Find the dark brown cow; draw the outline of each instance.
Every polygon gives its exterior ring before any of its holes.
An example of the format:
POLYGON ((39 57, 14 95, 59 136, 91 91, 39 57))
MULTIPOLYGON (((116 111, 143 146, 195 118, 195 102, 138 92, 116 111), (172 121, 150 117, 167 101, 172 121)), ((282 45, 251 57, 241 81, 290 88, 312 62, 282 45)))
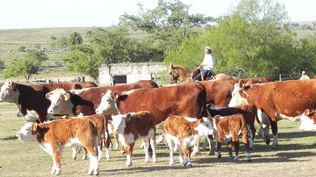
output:
POLYGON ((235 114, 222 118, 219 117, 221 116, 216 116, 212 119, 214 119, 214 126, 216 130, 217 128, 217 135, 218 137, 217 142, 217 146, 216 150, 217 152, 218 158, 221 158, 221 151, 220 153, 221 146, 225 139, 231 138, 231 140, 227 140, 228 142, 229 152, 229 156, 232 157, 232 146, 234 146, 234 148, 236 156, 234 157, 234 161, 238 161, 239 159, 239 155, 238 157, 240 143, 239 142, 239 135, 242 134, 242 140, 246 147, 246 151, 247 160, 250 161, 251 159, 249 144, 249 136, 250 128, 248 124, 247 123, 246 117, 242 114, 235 114))
POLYGON ((32 85, 30 86, 16 83, 7 80, 1 88, 0 95, 0 101, 10 102, 11 103, 15 103, 18 107, 21 114, 25 120, 30 121, 44 122, 47 117, 47 109, 50 105, 50 101, 45 98, 45 94, 57 88, 63 88, 67 90, 86 87, 87 86, 96 86, 92 83, 78 83, 60 83, 40 84, 32 85))
POLYGON ((93 123, 89 119, 73 118, 71 119, 62 119, 54 121, 47 123, 41 123, 39 124, 30 122, 25 124, 21 129, 16 135, 19 140, 34 142, 38 142, 44 151, 51 155, 53 159, 52 173, 59 176, 61 169, 61 156, 62 148, 66 146, 71 146, 79 144, 86 148, 89 153, 90 157, 90 163, 89 167, 88 174, 98 175, 98 153, 97 146, 98 146, 96 129, 93 123))
POLYGON ((155 141, 155 131, 154 116, 150 112, 146 111, 143 111, 125 115, 113 115, 112 117, 114 129, 114 132, 120 136, 120 140, 124 151, 127 155, 127 159, 126 166, 129 167, 132 165, 132 156, 133 148, 137 139, 143 139, 144 144, 145 158, 145 162, 149 162, 149 143, 152 149, 152 159, 154 164, 156 162, 155 141))
POLYGON ((263 125, 263 128, 265 128, 265 136, 269 135, 268 134, 268 127, 271 125, 273 136, 273 142, 272 147, 275 148, 278 143, 277 138, 278 134, 278 130, 277 121, 283 119, 298 120, 300 115, 307 109, 316 109, 316 83, 314 79, 310 80, 298 80, 278 82, 273 82, 261 84, 256 84, 246 85, 242 82, 236 86, 233 92, 233 97, 231 101, 230 105, 236 105, 245 104, 253 106, 257 109, 257 114, 258 118, 263 125))
POLYGON ((117 93, 111 94, 111 91, 104 95, 99 106, 96 110, 97 113, 104 113, 109 114, 108 110, 116 110, 117 113, 125 114, 129 112, 136 112, 145 110, 151 112, 155 117, 155 125, 165 120, 170 114, 177 115, 182 115, 188 117, 196 117, 200 118, 206 115, 205 102, 206 95, 205 94, 205 87, 201 84, 197 82, 192 82, 188 83, 172 86, 158 88, 144 89, 138 89, 126 92, 121 93, 117 93))

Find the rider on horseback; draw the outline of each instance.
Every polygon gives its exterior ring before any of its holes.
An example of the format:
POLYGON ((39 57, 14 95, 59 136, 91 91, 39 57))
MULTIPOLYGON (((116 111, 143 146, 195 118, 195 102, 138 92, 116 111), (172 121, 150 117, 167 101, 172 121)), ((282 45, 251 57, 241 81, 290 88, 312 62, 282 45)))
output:
POLYGON ((205 50, 205 54, 204 58, 202 62, 198 68, 197 70, 201 71, 195 76, 194 76, 193 80, 198 81, 205 80, 206 77, 212 75, 213 75, 213 71, 215 67, 215 58, 211 55, 212 51, 213 50, 209 47, 206 47, 205 50))

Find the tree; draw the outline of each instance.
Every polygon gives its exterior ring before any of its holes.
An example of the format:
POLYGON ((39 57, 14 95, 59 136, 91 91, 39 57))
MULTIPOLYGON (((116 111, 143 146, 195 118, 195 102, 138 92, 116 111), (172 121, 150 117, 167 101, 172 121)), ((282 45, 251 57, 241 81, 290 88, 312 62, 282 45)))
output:
POLYGON ((47 56, 43 52, 33 51, 24 55, 20 58, 15 59, 10 62, 6 68, 5 75, 6 78, 19 76, 23 76, 26 80, 29 80, 32 74, 36 74, 39 72, 41 63, 46 60, 47 60, 47 56))
POLYGON ((72 48, 64 57, 63 59, 67 66, 70 71, 73 71, 89 75, 90 76, 94 79, 97 80, 98 76, 98 69, 103 62, 102 61, 100 57, 96 54, 95 53, 91 46, 87 45, 80 45, 72 47, 72 48))
MULTIPOLYGON (((245 76, 264 75, 276 77, 280 74, 292 73, 302 68, 306 68, 307 63, 313 65, 310 61, 313 59, 305 59, 299 51, 306 51, 311 44, 310 42, 298 41, 294 32, 285 26, 279 24, 287 19, 286 12, 283 6, 271 0, 242 0, 232 12, 229 16, 218 19, 216 27, 204 30, 199 35, 187 37, 181 44, 169 51, 165 59, 166 63, 175 61, 179 64, 189 65, 190 63, 195 67, 202 61, 203 47, 210 45, 213 50, 213 54, 217 60, 216 72, 224 72, 235 75, 244 71, 245 76), (199 61, 197 65, 196 59, 199 61)), ((313 56, 310 49, 307 56, 313 56)))
POLYGON ((68 41, 69 45, 78 45, 83 43, 83 39, 81 35, 77 32, 74 32, 70 34, 68 41))
POLYGON ((152 45, 163 54, 173 46, 181 43, 184 38, 189 34, 194 32, 196 27, 200 27, 207 24, 209 22, 215 20, 210 17, 205 17, 200 14, 196 14, 192 15, 188 13, 190 6, 185 4, 178 0, 171 1, 165 0, 158 0, 158 6, 151 10, 144 10, 143 5, 138 3, 139 8, 139 12, 137 15, 133 15, 125 14, 121 16, 120 21, 121 24, 126 25, 136 31, 141 31, 146 33, 147 38, 151 40, 152 45))

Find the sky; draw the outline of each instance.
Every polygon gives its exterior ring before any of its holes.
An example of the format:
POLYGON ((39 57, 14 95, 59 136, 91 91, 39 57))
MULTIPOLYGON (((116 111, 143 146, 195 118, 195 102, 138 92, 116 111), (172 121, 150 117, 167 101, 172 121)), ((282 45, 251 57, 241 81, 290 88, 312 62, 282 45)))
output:
MULTIPOLYGON (((0 0, 0 29, 12 29, 33 28, 56 27, 104 27, 117 24, 119 20, 119 17, 125 13, 132 14, 136 14, 138 10, 137 4, 139 3, 143 4, 145 9, 153 9, 157 4, 157 0, 0 0)), ((227 14, 229 10, 233 8, 240 0, 182 0, 180 1, 186 4, 191 5, 190 9, 190 13, 200 13, 207 16, 216 17, 227 14)), ((315 9, 316 5, 316 0, 277 0, 281 3, 285 5, 285 8, 291 21, 316 21, 316 13, 315 9)))

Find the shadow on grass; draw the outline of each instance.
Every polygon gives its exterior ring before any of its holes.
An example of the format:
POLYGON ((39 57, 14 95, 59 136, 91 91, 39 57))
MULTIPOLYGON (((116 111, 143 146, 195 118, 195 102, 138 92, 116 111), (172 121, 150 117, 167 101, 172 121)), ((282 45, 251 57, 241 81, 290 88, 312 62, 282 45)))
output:
POLYGON ((15 136, 7 136, 9 137, 0 138, 0 142, 1 141, 14 140, 18 138, 15 136))
POLYGON ((172 166, 168 165, 154 166, 133 167, 125 167, 116 169, 100 170, 101 173, 105 173, 108 175, 114 175, 118 176, 121 174, 127 174, 132 173, 130 174, 149 172, 156 171, 175 170, 181 170, 197 168, 209 167, 209 165, 197 165, 190 167, 185 167, 181 165, 178 163, 176 163, 176 164, 172 166))

